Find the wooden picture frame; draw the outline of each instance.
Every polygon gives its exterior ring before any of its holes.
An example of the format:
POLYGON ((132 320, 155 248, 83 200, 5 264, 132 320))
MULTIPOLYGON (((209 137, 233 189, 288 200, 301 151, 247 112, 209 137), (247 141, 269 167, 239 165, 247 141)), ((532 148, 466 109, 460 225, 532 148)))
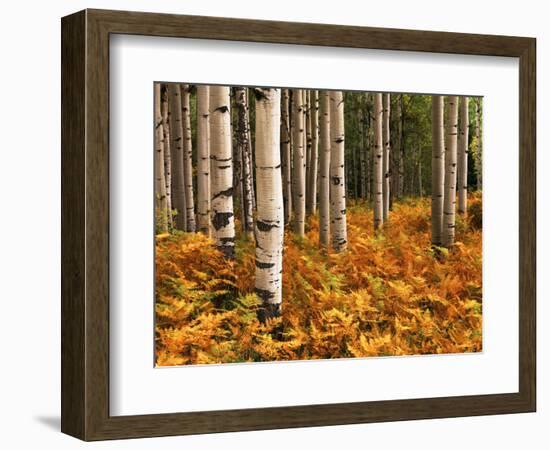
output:
POLYGON ((62 432, 86 440, 97 440, 346 424, 526 412, 535 411, 536 403, 536 155, 536 40, 532 38, 281 22, 99 10, 87 10, 62 18, 62 421, 62 432), (519 301, 519 391, 514 393, 265 408, 130 416, 109 416, 109 38, 110 34, 124 34, 357 48, 512 57, 519 57, 519 178, 519 301))

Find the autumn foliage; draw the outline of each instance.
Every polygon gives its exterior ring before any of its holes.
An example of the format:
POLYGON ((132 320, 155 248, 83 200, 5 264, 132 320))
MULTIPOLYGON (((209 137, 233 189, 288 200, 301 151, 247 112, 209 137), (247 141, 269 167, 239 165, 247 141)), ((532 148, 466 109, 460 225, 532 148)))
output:
POLYGON ((243 239, 236 242, 236 259, 230 262, 213 246, 213 242, 202 234, 180 233, 158 237, 156 245, 156 365, 161 366, 195 364, 333 358, 478 352, 482 345, 482 264, 481 198, 476 194, 469 199, 469 216, 457 218, 456 243, 451 250, 430 246, 430 199, 413 199, 394 204, 391 219, 378 233, 374 233, 372 211, 363 204, 348 204, 348 251, 336 255, 320 251, 318 244, 318 219, 310 218, 305 238, 299 240, 289 231, 285 233, 282 316, 262 325, 255 316, 259 301, 254 293, 254 243, 243 239))

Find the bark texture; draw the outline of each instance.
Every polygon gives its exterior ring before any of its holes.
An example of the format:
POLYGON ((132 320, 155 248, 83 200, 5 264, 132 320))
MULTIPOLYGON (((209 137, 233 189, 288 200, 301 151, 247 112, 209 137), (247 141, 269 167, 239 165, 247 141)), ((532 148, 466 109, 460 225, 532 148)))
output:
POLYGON ((476 174, 476 186, 477 190, 482 190, 482 158, 483 148, 482 141, 483 139, 481 129, 482 114, 481 105, 481 99, 477 98, 475 101, 475 116, 474 131, 475 143, 474 162, 476 174))
POLYGON ((293 117, 293 178, 293 194, 294 216, 294 231, 298 236, 303 237, 305 230, 305 189, 306 185, 305 180, 305 158, 304 137, 305 133, 304 126, 304 113, 303 90, 299 89, 293 89, 292 111, 293 117))
POLYGON ((457 178, 458 200, 458 213, 465 214, 467 210, 468 175, 468 127, 469 123, 468 106, 468 97, 460 97, 459 104, 459 125, 458 144, 457 167, 458 171, 457 178))
POLYGON ((454 244, 455 236, 455 220, 456 198, 457 166, 457 144, 458 122, 458 96, 449 96, 447 99, 447 114, 445 126, 445 175, 444 198, 443 232, 442 245, 448 248, 454 244))
POLYGON ((383 202, 383 124, 382 126, 383 118, 382 93, 378 93, 374 95, 374 113, 373 117, 374 133, 374 141, 373 168, 373 198, 374 220, 374 226, 375 230, 380 228, 383 224, 383 211, 384 207, 383 202))
POLYGON ((438 246, 442 246, 443 214, 444 190, 445 158, 444 127, 444 97, 434 95, 432 98, 432 176, 431 219, 431 226, 432 244, 438 246))
POLYGON ((198 230, 207 235, 210 235, 210 201, 211 197, 210 186, 210 144, 209 109, 209 86, 203 85, 197 86, 197 214, 198 230))
POLYGON ((255 88, 254 92, 256 97, 256 187, 258 196, 257 203, 256 244, 256 269, 255 290, 262 303, 258 314, 261 321, 280 315, 282 299, 282 273, 284 222, 283 197, 280 152, 280 89, 261 89, 255 88))
POLYGON ((320 91, 320 157, 319 180, 319 233, 320 245, 325 248, 328 248, 330 240, 330 170, 331 150, 330 127, 330 93, 327 91, 320 91))
POLYGON ((344 251, 347 246, 346 202, 345 165, 345 141, 344 118, 344 103, 342 91, 332 91, 331 96, 331 145, 330 178, 331 228, 332 246, 336 252, 344 251))
POLYGON ((385 223, 388 219, 390 200, 390 154, 391 150, 390 145, 390 112, 391 98, 390 94, 384 94, 383 97, 383 219, 385 223))
POLYGON ((316 90, 311 91, 311 97, 309 118, 311 131, 311 142, 308 177, 307 182, 308 186, 307 193, 308 198, 306 205, 309 209, 309 214, 315 214, 317 207, 317 186, 318 164, 318 153, 319 131, 319 98, 317 89, 316 90))
POLYGON ((221 86, 210 86, 210 127, 211 163, 212 222, 213 236, 219 249, 228 257, 234 257, 235 230, 233 204, 233 177, 230 103, 229 87, 221 86))
POLYGON ((173 227, 172 216, 171 185, 172 185, 171 176, 171 157, 170 144, 171 140, 170 136, 169 117, 169 102, 167 89, 167 85, 161 85, 161 108, 163 131, 164 170, 166 188, 167 210, 168 225, 170 229, 173 227))
POLYGON ((194 201, 193 178, 192 151, 192 139, 190 111, 190 85, 181 85, 182 107, 183 133, 183 160, 184 166, 185 188, 186 219, 188 232, 196 232, 196 227, 194 201))
POLYGON ((160 232, 168 232, 168 215, 166 189, 166 183, 164 169, 164 145, 163 120, 161 112, 161 87, 159 83, 155 83, 155 88, 155 197, 157 225, 160 232))
POLYGON ((238 112, 236 136, 237 149, 236 153, 241 156, 242 184, 242 191, 241 206, 243 209, 243 231, 247 237, 253 238, 254 229, 253 214, 251 156, 250 127, 249 120, 247 92, 247 88, 235 88, 235 99, 238 112))
POLYGON ((282 163, 284 215, 285 215, 285 224, 289 224, 292 216, 292 173, 291 169, 292 165, 291 154, 290 115, 289 109, 290 101, 289 89, 283 89, 281 96, 281 131, 280 131, 282 163))
POLYGON ((183 153, 183 135, 182 106, 180 84, 170 83, 168 87, 170 118, 171 154, 172 196, 172 206, 175 211, 175 215, 174 228, 185 232, 187 228, 184 174, 183 153))

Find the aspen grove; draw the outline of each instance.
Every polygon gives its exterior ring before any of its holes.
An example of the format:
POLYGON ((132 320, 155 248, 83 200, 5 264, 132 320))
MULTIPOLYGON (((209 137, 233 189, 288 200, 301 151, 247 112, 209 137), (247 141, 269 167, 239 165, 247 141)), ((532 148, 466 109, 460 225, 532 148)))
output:
POLYGON ((475 97, 285 88, 154 83, 155 297, 155 359, 158 366, 211 363, 472 352, 481 351, 482 295, 482 98, 475 97))

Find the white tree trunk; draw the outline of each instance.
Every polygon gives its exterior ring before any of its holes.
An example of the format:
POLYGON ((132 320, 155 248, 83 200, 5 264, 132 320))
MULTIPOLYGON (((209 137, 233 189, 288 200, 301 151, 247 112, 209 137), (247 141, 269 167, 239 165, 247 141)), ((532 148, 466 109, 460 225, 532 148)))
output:
POLYGON ((447 114, 445 128, 445 170, 444 203, 443 234, 442 244, 448 248, 454 244, 455 236, 455 218, 456 196, 457 168, 457 144, 458 122, 458 96, 449 96, 447 99, 447 114))
POLYGON ((160 83, 155 83, 155 190, 157 226, 161 232, 168 232, 168 216, 166 190, 166 184, 164 170, 164 146, 163 119, 161 111, 161 88, 160 83))
POLYGON ((256 268, 255 291, 262 301, 258 316, 261 321, 280 315, 282 299, 282 273, 284 222, 283 200, 280 153, 280 89, 261 89, 255 88, 254 92, 256 96, 256 185, 258 197, 257 204, 256 239, 256 268))
POLYGON ((170 144, 171 140, 170 136, 169 117, 169 108, 168 104, 169 102, 167 89, 167 85, 161 85, 161 109, 163 129, 163 139, 164 161, 164 172, 166 184, 167 213, 169 229, 173 227, 172 214, 171 189, 172 182, 171 179, 171 157, 170 144))
POLYGON ((483 154, 481 122, 482 121, 481 98, 477 98, 475 101, 475 126, 474 130, 475 142, 475 146, 473 154, 476 174, 476 187, 478 191, 482 189, 482 152, 483 154))
POLYGON ((319 233, 320 245, 325 248, 328 248, 330 240, 330 171, 331 149, 330 126, 330 91, 320 91, 320 166, 319 181, 319 233))
POLYGON ((383 95, 383 173, 383 219, 385 223, 388 219, 390 200, 390 150, 391 152, 390 143, 390 113, 391 97, 388 93, 383 95))
POLYGON ((443 214, 444 190, 445 158, 444 127, 444 101, 443 97, 434 95, 432 98, 432 187, 431 210, 431 222, 432 244, 438 246, 442 246, 443 214))
POLYGON ((294 215, 294 231, 299 236, 304 236, 305 228, 305 161, 304 136, 305 132, 304 127, 304 114, 303 91, 300 89, 293 89, 292 111, 293 117, 293 142, 294 146, 293 151, 293 189, 294 195, 293 202, 295 214, 294 215))
POLYGON ((171 155, 172 195, 172 208, 176 211, 175 222, 175 228, 182 231, 186 231, 187 227, 186 214, 185 189, 183 155, 183 132, 182 111, 181 92, 179 84, 169 83, 168 87, 170 118, 171 155))
POLYGON ((254 224, 253 221, 252 180, 251 161, 250 163, 251 153, 250 130, 247 95, 247 88, 235 88, 235 98, 238 111, 236 140, 237 144, 237 153, 242 156, 242 165, 241 163, 243 193, 241 201, 242 205, 244 218, 243 227, 244 232, 249 238, 253 237, 254 224))
POLYGON ((383 224, 383 123, 383 117, 382 94, 378 93, 374 95, 374 114, 373 119, 375 140, 375 144, 373 158, 373 193, 374 225, 375 230, 380 228, 383 224))
POLYGON ((197 88, 197 208, 198 230, 210 237, 211 232, 210 228, 210 203, 211 199, 210 184, 210 141, 209 118, 209 86, 203 85, 198 85, 197 88))
POLYGON ((233 203, 233 178, 230 103, 229 88, 222 86, 210 86, 210 125, 211 177, 211 188, 212 198, 211 203, 213 236, 219 249, 229 258, 234 257, 235 231, 233 203))
POLYGON ((459 124, 457 165, 458 173, 457 178, 458 200, 458 212, 461 214, 465 214, 467 210, 468 177, 468 128, 469 124, 468 105, 468 97, 460 97, 459 104, 459 113, 460 119, 459 124))
POLYGON ((190 115, 190 89, 189 85, 181 85, 182 105, 182 113, 184 140, 183 143, 184 168, 185 186, 186 217, 187 225, 187 231, 192 232, 196 232, 196 226, 194 202, 193 181, 192 150, 192 139, 190 115))
POLYGON ((282 159, 283 181, 283 199, 285 207, 285 224, 289 224, 292 216, 292 180, 291 169, 292 165, 291 154, 290 118, 289 111, 289 89, 283 89, 282 93, 281 110, 282 108, 281 119, 281 149, 282 159))
POLYGON ((315 214, 317 207, 317 177, 318 167, 319 117, 319 98, 317 89, 311 92, 310 110, 309 117, 311 132, 311 142, 309 166, 309 170, 307 182, 308 186, 307 191, 307 205, 309 208, 309 214, 315 214))
POLYGON ((332 247, 337 253, 345 250, 347 246, 346 202, 345 165, 345 144, 344 111, 344 101, 342 91, 333 91, 331 94, 331 150, 330 173, 330 192, 331 214, 331 225, 332 247))

